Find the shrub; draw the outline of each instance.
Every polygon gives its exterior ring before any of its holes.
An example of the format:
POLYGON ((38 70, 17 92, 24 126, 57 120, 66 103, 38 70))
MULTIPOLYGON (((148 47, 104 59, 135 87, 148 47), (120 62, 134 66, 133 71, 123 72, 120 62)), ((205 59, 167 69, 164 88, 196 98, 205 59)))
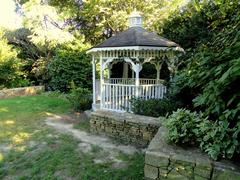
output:
POLYGON ((187 53, 183 56, 184 60, 182 64, 177 79, 175 76, 175 84, 177 85, 175 91, 184 103, 186 108, 196 110, 200 110, 211 119, 215 121, 223 121, 227 120, 230 124, 230 128, 234 128, 240 119, 240 105, 239 100, 240 88, 239 84, 240 80, 240 62, 239 58, 240 48, 240 29, 239 23, 240 18, 239 14, 240 6, 239 1, 235 0, 231 1, 221 1, 221 4, 216 0, 212 1, 199 1, 196 5, 196 0, 189 4, 183 12, 169 19, 163 30, 170 39, 175 39, 175 42, 178 42, 185 47, 187 53))
POLYGON ((73 90, 72 90, 70 94, 67 97, 72 105, 75 111, 84 111, 90 109, 91 109, 92 101, 92 94, 88 89, 84 88, 78 88, 73 90))
POLYGON ((195 112, 190 112, 189 110, 183 109, 179 109, 176 111, 167 118, 166 125, 169 130, 169 136, 168 134, 169 140, 170 140, 175 143, 180 144, 196 145, 196 144, 201 133, 200 132, 199 125, 204 119, 200 113, 200 115, 195 112))
POLYGON ((70 85, 71 85, 73 81, 74 83, 77 87, 90 88, 91 88, 91 82, 92 77, 91 68, 91 62, 86 55, 85 52, 81 52, 70 50, 72 51, 64 51, 66 50, 57 52, 57 54, 52 60, 48 68, 48 73, 50 78, 49 83, 50 88, 53 90, 58 90, 62 92, 66 92, 70 90, 70 85))
POLYGON ((172 101, 174 100, 167 98, 167 97, 163 99, 150 99, 146 100, 141 98, 135 98, 131 100, 131 104, 132 110, 135 114, 138 114, 147 116, 151 116, 155 117, 164 116, 168 113, 170 113, 175 110, 181 105, 172 101))
POLYGON ((168 19, 164 26, 163 31, 167 38, 173 39, 184 47, 187 53, 179 59, 183 62, 179 68, 178 77, 175 77, 175 93, 184 104, 186 108, 203 112, 205 116, 208 116, 212 121, 206 121, 202 122, 200 128, 203 135, 200 144, 201 148, 209 154, 212 158, 216 159, 221 157, 230 158, 239 152, 236 148, 240 142, 239 132, 238 132, 240 120, 240 104, 239 102, 240 88, 239 84, 240 80, 240 62, 239 58, 240 48, 240 29, 239 23, 240 18, 239 14, 240 6, 239 1, 235 0, 231 1, 215 1, 191 1, 182 12, 176 13, 168 19))
POLYGON ((229 123, 226 121, 217 121, 213 123, 213 122, 209 121, 205 121, 201 123, 200 128, 201 135, 202 135, 200 143, 200 148, 207 153, 212 159, 216 160, 220 158, 225 158, 230 159, 235 155, 240 153, 240 145, 238 140, 240 133, 240 123, 234 128, 233 129, 229 128, 229 123))
POLYGON ((177 144, 184 144, 198 146, 205 152, 213 159, 216 160, 221 158, 225 158, 230 159, 235 155, 240 154, 240 145, 238 140, 240 133, 240 124, 239 122, 235 128, 229 128, 230 124, 226 121, 219 121, 213 122, 204 117, 202 113, 199 114, 195 112, 191 112, 185 109, 178 109, 177 111, 173 112, 173 114, 169 116, 166 122, 166 125, 169 130, 168 136, 169 140, 177 144))

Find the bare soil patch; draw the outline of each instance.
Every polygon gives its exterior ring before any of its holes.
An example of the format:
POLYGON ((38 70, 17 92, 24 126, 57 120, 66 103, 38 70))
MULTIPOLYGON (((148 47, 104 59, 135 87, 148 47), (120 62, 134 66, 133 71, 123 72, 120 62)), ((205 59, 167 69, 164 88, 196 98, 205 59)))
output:
MULTIPOLYGON (((80 129, 75 129, 74 126, 79 120, 82 121, 86 121, 86 119, 76 119, 76 115, 70 116, 61 116, 55 115, 51 117, 50 117, 45 120, 45 123, 56 130, 60 133, 64 133, 72 135, 75 138, 80 141, 79 145, 78 146, 78 150, 84 153, 87 153, 92 154, 95 156, 94 161, 94 163, 99 164, 108 163, 112 163, 112 167, 117 168, 121 168, 127 166, 127 163, 120 159, 119 158, 119 153, 122 153, 128 155, 132 155, 137 152, 139 152, 139 150, 134 147, 135 146, 116 144, 118 143, 113 142, 113 140, 105 136, 99 135, 95 135, 80 129)), ((85 118, 87 117, 81 116, 85 118)), ((80 115, 79 118, 81 117, 80 115)))

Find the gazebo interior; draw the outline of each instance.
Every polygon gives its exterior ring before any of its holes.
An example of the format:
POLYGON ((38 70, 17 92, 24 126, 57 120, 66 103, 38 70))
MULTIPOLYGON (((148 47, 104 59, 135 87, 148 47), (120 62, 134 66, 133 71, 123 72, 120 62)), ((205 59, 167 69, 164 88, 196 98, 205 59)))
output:
POLYGON ((170 73, 173 74, 175 70, 174 62, 176 59, 176 53, 184 51, 179 45, 165 38, 159 36, 155 33, 149 32, 142 27, 143 20, 139 13, 135 11, 130 15, 129 22, 129 28, 123 32, 119 33, 100 44, 88 50, 87 53, 92 55, 93 83, 93 110, 100 109, 112 110, 114 111, 123 112, 127 111, 131 112, 131 99, 135 98, 150 99, 162 99, 167 91, 166 87, 164 84, 164 80, 160 79, 160 73, 163 63, 166 63, 170 73), (151 63, 156 68, 156 78, 140 78, 140 73, 145 63, 151 63), (100 67, 100 80, 96 80, 96 67, 100 67))

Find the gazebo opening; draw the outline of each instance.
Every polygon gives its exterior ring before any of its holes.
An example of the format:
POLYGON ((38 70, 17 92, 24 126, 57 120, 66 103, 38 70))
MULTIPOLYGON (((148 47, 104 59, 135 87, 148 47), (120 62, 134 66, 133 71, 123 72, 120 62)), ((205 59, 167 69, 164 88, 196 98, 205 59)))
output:
POLYGON ((173 63, 177 52, 183 52, 184 50, 177 44, 165 38, 159 36, 155 33, 149 32, 142 27, 143 20, 139 12, 134 11, 130 16, 129 21, 129 29, 119 33, 87 51, 87 53, 92 55, 93 81, 93 110, 100 109, 104 109, 122 112, 127 111, 131 111, 131 99, 135 98, 150 99, 162 99, 167 91, 167 87, 164 85, 165 80, 175 71, 173 63), (96 80, 96 65, 98 62, 100 66, 100 80, 96 80))

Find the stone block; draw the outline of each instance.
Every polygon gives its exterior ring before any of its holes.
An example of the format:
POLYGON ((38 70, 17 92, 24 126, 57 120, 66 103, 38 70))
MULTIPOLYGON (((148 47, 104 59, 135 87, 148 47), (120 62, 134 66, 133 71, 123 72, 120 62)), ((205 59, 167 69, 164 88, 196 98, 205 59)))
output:
POLYGON ((150 141, 152 138, 152 134, 146 131, 144 132, 143 133, 143 140, 145 140, 150 141))
POLYGON ((110 133, 111 135, 112 131, 112 128, 110 127, 106 127, 105 130, 106 133, 110 133))
POLYGON ((194 168, 194 172, 195 176, 200 177, 207 179, 210 179, 211 175, 212 169, 207 167, 201 167, 197 166, 194 168))
POLYGON ((145 178, 152 179, 150 180, 154 180, 158 179, 159 175, 158 174, 158 168, 156 167, 145 164, 144 169, 145 178))
MULTIPOLYGON (((191 154, 187 155, 186 154, 184 151, 183 149, 182 151, 174 152, 170 153, 174 155, 170 156, 170 160, 171 164, 180 165, 186 166, 190 166, 195 167, 195 159, 192 155, 191 157, 191 154)), ((171 151, 171 149, 168 150, 171 151)))
POLYGON ((195 174, 194 175, 194 180, 211 180, 208 178, 202 177, 195 174))
POLYGON ((147 151, 145 155, 145 163, 148 164, 153 165, 151 166, 162 167, 168 167, 169 165, 169 155, 163 154, 165 153, 151 151, 147 151))
MULTIPOLYGON (((168 172, 169 172, 168 167, 159 167, 159 177, 165 178, 167 178, 168 172)), ((160 179, 161 179, 162 178, 160 178, 160 179)))
POLYGON ((178 165, 174 167, 175 171, 176 171, 183 176, 189 179, 193 179, 194 175, 194 171, 192 166, 188 166, 178 165))
POLYGON ((233 171, 225 169, 221 169, 215 168, 213 172, 212 180, 240 180, 240 172, 233 171))
POLYGON ((177 171, 175 170, 177 169, 174 169, 170 170, 167 176, 167 179, 170 180, 189 180, 189 178, 188 177, 181 174, 177 171))

